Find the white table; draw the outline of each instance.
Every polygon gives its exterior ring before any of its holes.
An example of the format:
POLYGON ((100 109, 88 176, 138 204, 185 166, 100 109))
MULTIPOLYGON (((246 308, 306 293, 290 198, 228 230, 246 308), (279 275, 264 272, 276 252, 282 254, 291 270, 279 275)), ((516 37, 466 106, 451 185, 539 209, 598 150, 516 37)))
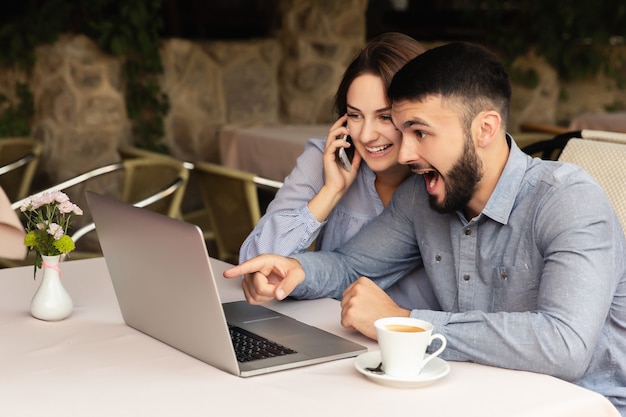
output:
MULTIPOLYGON (((375 384, 357 372, 352 358, 249 378, 240 378, 220 371, 128 327, 123 323, 103 258, 62 263, 63 281, 74 300, 75 310, 69 318, 60 322, 42 322, 29 316, 29 302, 40 281, 33 281, 31 267, 0 270, 0 414, 8 416, 237 416, 252 411, 261 416, 403 416, 407 415, 529 417, 619 417, 618 413, 603 396, 549 376, 470 364, 452 362, 450 375, 428 387, 417 389, 394 389, 375 384)), ((377 344, 339 325, 339 302, 327 300, 285 301, 269 305, 301 320, 347 337, 376 350, 377 344)), ((242 299, 238 281, 219 280, 224 301, 242 299)), ((227 265, 214 260, 215 272, 220 274, 227 265)))
POLYGON ((282 182, 293 168, 299 155, 303 152, 305 143, 312 138, 326 138, 330 125, 281 125, 277 126, 268 126, 248 127, 226 126, 220 130, 219 141, 221 163, 225 166, 249 172, 273 180, 282 182))
POLYGON ((617 132, 626 132, 626 112, 613 112, 609 113, 586 113, 573 117, 569 126, 569 130, 573 131, 586 129, 595 130, 599 130, 617 132))

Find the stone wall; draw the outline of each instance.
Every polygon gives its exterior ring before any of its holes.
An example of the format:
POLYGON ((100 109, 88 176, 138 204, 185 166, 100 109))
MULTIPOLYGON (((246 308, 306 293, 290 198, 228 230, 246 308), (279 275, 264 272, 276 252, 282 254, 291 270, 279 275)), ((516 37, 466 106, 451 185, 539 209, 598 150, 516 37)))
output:
MULTIPOLYGON (((163 41, 161 53, 164 69, 161 83, 170 100, 170 110, 165 119, 165 143, 174 156, 187 160, 203 160, 219 162, 218 133, 223 126, 233 124, 247 126, 258 124, 322 123, 332 121, 332 103, 335 91, 346 65, 365 43, 365 13, 368 0, 335 0, 312 2, 305 0, 282 0, 281 5, 282 27, 273 38, 242 41, 216 41, 194 42, 182 39, 167 39, 163 41)), ((36 64, 29 83, 35 99, 36 112, 33 135, 44 143, 44 150, 40 172, 47 182, 54 183, 88 170, 118 160, 116 149, 119 145, 132 143, 129 123, 125 109, 122 60, 102 53, 93 41, 81 35, 64 35, 54 44, 40 46, 36 52, 36 64)), ((16 71, 5 71, 0 77, 0 92, 10 97, 16 80, 26 76, 16 71)))
POLYGON ((43 150, 41 170, 47 174, 52 182, 57 182, 96 167, 117 161, 116 150, 118 144, 130 142, 130 125, 126 114, 120 61, 100 52, 92 41, 83 36, 64 36, 55 44, 38 47, 37 59, 30 84, 34 99, 36 113, 33 128, 33 135, 43 143, 43 150))
POLYGON ((163 42, 162 57, 165 70, 162 85, 169 98, 171 107, 165 121, 166 134, 164 140, 173 155, 190 160, 201 159, 218 162, 219 158, 217 139, 220 128, 227 124, 251 125, 257 123, 278 124, 280 119, 277 72, 282 52, 276 40, 255 40, 247 42, 212 42, 196 43, 179 39, 172 39, 163 42))
MULTIPOLYGON (((162 87, 169 97, 171 108, 165 120, 165 142, 174 156, 188 160, 219 161, 218 134, 223 125, 286 124, 329 123, 333 121, 332 106, 335 90, 346 66, 365 42, 367 0, 281 0, 281 27, 272 38, 241 41, 213 41, 197 42, 181 39, 167 39, 163 41, 161 53, 165 71, 162 77, 162 87)), ((91 40, 79 35, 65 35, 52 45, 43 45, 36 50, 36 65, 29 81, 35 100, 36 112, 33 133, 44 145, 41 176, 51 182, 57 182, 95 167, 119 160, 115 150, 119 145, 133 143, 124 103, 124 86, 121 60, 102 53, 91 40)), ((625 92, 611 87, 611 82, 601 77, 578 84, 560 84, 555 72, 540 59, 529 55, 520 59, 519 66, 536 68, 540 76, 539 86, 532 89, 514 86, 510 131, 515 132, 519 123, 526 121, 557 123, 585 111, 601 111, 604 105, 617 101, 626 102, 625 92)), ((12 97, 15 81, 28 79, 16 69, 0 72, 0 93, 12 97)))
MULTIPOLYGON (((567 125, 572 118, 583 113, 604 112, 607 106, 617 103, 626 104, 626 89, 619 89, 615 79, 609 78, 602 73, 588 79, 571 82, 565 82, 559 79, 555 70, 547 64, 545 60, 530 52, 526 56, 521 56, 514 62, 514 66, 522 70, 534 69, 538 76, 538 86, 530 88, 519 85, 513 84, 513 93, 511 105, 510 131, 515 133, 520 124, 526 122, 567 125)), ((626 46, 613 46, 611 51, 615 57, 619 56, 626 57, 626 46)), ((626 80, 626 65, 622 63, 620 77, 626 80)))

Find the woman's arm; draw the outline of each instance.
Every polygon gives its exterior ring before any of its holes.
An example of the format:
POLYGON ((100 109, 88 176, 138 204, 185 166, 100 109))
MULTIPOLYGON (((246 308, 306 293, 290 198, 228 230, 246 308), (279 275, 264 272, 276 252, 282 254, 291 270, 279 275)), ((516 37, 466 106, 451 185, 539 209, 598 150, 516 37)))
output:
POLYGON ((353 169, 349 172, 340 167, 335 160, 335 151, 344 142, 335 140, 337 136, 348 133, 343 124, 347 117, 343 116, 332 126, 326 139, 312 139, 307 142, 304 152, 298 159, 295 167, 287 178, 266 212, 254 229, 244 242, 240 250, 240 261, 242 262, 263 253, 272 253, 286 256, 307 251, 318 236, 328 217, 355 180, 361 160, 359 154, 355 155, 353 162, 353 169))

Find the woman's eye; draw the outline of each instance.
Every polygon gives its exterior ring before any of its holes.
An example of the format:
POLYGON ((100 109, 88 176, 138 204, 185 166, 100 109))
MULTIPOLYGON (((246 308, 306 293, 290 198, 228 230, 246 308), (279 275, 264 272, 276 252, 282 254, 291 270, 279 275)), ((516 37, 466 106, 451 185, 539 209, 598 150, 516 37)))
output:
POLYGON ((391 122, 392 119, 390 115, 382 115, 380 116, 381 120, 391 122))
POLYGON ((427 133, 423 131, 419 130, 416 130, 415 133, 418 139, 422 139, 426 137, 427 135, 427 133))
POLYGON ((355 113, 349 113, 347 114, 348 118, 355 119, 360 118, 360 115, 355 113))

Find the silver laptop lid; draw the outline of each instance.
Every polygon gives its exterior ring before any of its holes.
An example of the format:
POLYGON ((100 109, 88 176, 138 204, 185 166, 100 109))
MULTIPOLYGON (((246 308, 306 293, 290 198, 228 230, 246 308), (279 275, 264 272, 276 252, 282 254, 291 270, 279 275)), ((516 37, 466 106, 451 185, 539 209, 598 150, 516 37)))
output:
POLYGON ((203 236, 198 227, 88 191, 86 195, 115 291, 123 318, 128 325, 186 353, 232 374, 238 374, 239 370, 203 236))
POLYGON ((87 197, 105 258, 124 320, 130 326, 218 368, 236 375, 250 376, 354 356, 367 350, 365 347, 262 306, 253 306, 244 301, 222 304, 202 233, 199 227, 87 191, 87 197), (231 324, 293 349, 296 353, 257 360, 238 363, 226 320, 231 324))

